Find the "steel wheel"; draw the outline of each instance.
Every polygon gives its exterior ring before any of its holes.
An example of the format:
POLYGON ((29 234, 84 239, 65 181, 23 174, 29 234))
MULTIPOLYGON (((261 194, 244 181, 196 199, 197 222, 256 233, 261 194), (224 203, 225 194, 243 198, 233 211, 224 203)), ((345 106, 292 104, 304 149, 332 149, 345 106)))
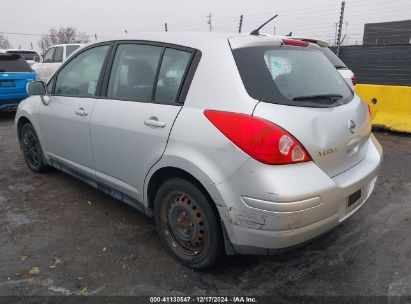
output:
POLYGON ((207 224, 204 212, 196 202, 186 194, 181 192, 174 192, 167 196, 161 207, 161 215, 165 233, 172 243, 174 247, 186 255, 194 256, 201 253, 206 243, 207 233, 207 224))
POLYGON ((163 245, 167 252, 184 265, 196 269, 203 269, 208 267, 215 263, 219 257, 223 255, 223 237, 221 229, 218 211, 214 210, 213 204, 215 203, 209 199, 204 191, 196 184, 191 181, 178 177, 174 177, 163 182, 156 192, 154 203, 154 215, 158 234, 163 245))

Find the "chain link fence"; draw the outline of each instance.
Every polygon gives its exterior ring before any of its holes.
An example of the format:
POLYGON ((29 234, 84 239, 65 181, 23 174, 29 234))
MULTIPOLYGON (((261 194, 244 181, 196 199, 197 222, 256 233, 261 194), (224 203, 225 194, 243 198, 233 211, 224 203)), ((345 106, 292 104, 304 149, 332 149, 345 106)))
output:
MULTIPOLYGON (((411 44, 398 44, 394 45, 363 45, 343 46, 340 50, 340 59, 353 71, 357 78, 359 84, 377 84, 388 85, 411 86, 411 44)), ((332 51, 336 51, 334 47, 332 51)))

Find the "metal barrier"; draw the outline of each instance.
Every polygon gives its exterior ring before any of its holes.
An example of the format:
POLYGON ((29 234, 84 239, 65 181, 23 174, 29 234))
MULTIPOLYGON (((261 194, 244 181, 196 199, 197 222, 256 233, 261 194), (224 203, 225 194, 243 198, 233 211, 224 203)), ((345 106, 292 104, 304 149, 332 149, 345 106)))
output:
POLYGON ((370 105, 372 122, 376 126, 380 126, 395 131, 411 133, 411 86, 397 86, 379 85, 360 84, 356 85, 356 93, 366 102, 370 105))
POLYGON ((343 46, 340 51, 340 58, 355 74, 359 83, 364 84, 374 84, 400 86, 411 86, 411 44, 404 44, 400 45, 367 45, 343 46))

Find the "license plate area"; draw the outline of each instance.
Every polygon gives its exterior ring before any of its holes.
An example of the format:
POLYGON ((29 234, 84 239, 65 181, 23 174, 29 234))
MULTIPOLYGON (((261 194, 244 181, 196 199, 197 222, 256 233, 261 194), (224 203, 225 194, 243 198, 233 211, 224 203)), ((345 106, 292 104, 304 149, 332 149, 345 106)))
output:
POLYGON ((357 191, 352 194, 348 197, 348 208, 349 208, 356 203, 361 199, 361 189, 357 191))
POLYGON ((8 81, 0 81, 0 87, 5 88, 11 87, 15 87, 15 81, 11 81, 7 80, 8 81))

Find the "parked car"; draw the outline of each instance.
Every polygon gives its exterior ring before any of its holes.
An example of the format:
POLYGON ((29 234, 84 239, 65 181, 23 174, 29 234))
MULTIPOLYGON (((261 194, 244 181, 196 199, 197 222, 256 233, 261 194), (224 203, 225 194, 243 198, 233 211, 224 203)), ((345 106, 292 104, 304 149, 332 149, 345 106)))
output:
POLYGON ((61 170, 154 217, 159 237, 165 249, 180 262, 192 268, 204 268, 213 264, 224 252, 228 254, 269 254, 308 241, 342 223, 360 208, 372 193, 382 161, 382 148, 371 132, 369 108, 349 87, 339 73, 315 45, 295 40, 248 35, 175 33, 143 33, 127 40, 112 40, 88 45, 69 58, 52 77, 46 87, 43 82, 32 82, 28 87, 31 96, 20 104, 16 117, 17 135, 28 167, 35 172, 43 172, 50 166, 61 170))
POLYGON ((34 50, 20 49, 8 49, 3 52, 8 53, 17 54, 19 55, 25 59, 29 65, 33 65, 33 64, 42 62, 42 58, 41 56, 38 52, 34 50))
POLYGON ((28 82, 36 80, 36 74, 32 70, 24 58, 16 54, 0 53, 0 109, 5 109, 12 110, 16 108, 22 99, 28 97, 26 86, 28 82))
POLYGON ((80 48, 82 44, 61 44, 59 45, 55 45, 49 48, 46 52, 42 63, 36 64, 32 66, 34 71, 37 73, 42 81, 47 82, 52 74, 55 72, 68 57, 79 48, 80 48))
POLYGON ((328 42, 320 39, 309 38, 293 37, 291 39, 299 40, 317 44, 321 47, 321 50, 326 57, 330 60, 338 71, 343 77, 346 81, 353 89, 357 82, 357 79, 354 74, 345 64, 333 51, 329 49, 329 45, 328 42))

